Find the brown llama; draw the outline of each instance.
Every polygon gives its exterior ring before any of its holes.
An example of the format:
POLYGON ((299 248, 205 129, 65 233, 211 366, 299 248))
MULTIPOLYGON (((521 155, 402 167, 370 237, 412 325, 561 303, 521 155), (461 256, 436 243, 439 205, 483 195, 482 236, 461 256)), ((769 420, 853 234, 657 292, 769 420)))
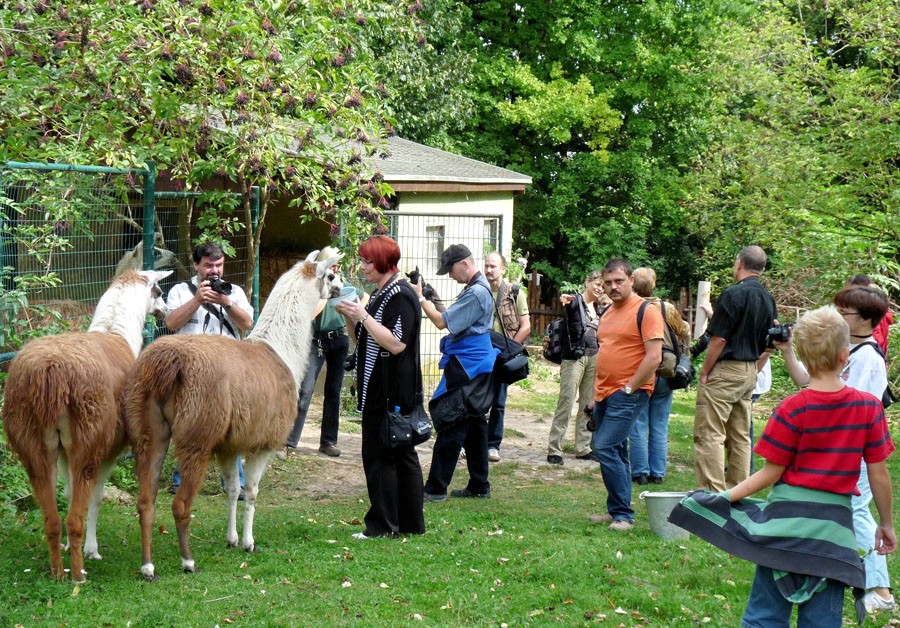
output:
POLYGON ((104 485, 126 443, 120 398, 126 377, 141 347, 147 313, 162 317, 166 309, 157 282, 172 271, 129 271, 115 278, 100 300, 88 332, 47 336, 28 341, 10 364, 2 413, 7 439, 27 470, 34 496, 43 514, 52 577, 60 580, 65 578, 61 553, 61 521, 56 502, 57 467, 65 483, 69 509, 66 521, 71 577, 77 582, 85 582, 84 558, 100 559, 96 535, 96 523, 104 485))
POLYGON ((225 336, 179 335, 160 338, 150 345, 137 360, 124 394, 126 429, 134 451, 140 494, 138 503, 142 546, 142 573, 148 581, 156 578, 152 557, 153 524, 161 470, 170 440, 174 441, 175 456, 180 465, 181 481, 172 504, 184 572, 196 571, 190 548, 191 506, 202 483, 211 457, 215 456, 225 478, 228 497, 227 544, 233 547, 239 545, 236 523, 239 482, 236 470, 237 455, 244 455, 245 495, 242 547, 254 552, 253 523, 259 482, 272 451, 282 446, 296 414, 297 391, 307 363, 313 311, 320 299, 338 295, 342 284, 330 269, 341 257, 315 263, 318 250, 283 274, 273 288, 251 334, 242 342, 225 336))

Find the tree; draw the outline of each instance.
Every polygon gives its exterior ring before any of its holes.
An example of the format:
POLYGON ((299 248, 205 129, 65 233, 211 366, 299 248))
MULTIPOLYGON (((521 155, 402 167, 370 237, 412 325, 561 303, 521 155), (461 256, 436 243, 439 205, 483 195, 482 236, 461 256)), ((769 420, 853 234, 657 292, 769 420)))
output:
POLYGON ((883 287, 896 290, 900 276, 897 242, 900 238, 900 198, 897 194, 900 157, 900 129, 897 124, 900 17, 893 3, 886 0, 860 2, 841 0, 827 3, 762 1, 756 10, 730 24, 719 64, 715 67, 714 136, 707 150, 697 162, 689 184, 690 230, 703 242, 704 266, 710 273, 727 266, 741 243, 758 242, 769 252, 774 266, 769 281, 781 301, 805 306, 827 301, 850 274, 863 271, 877 276, 883 287))
POLYGON ((669 286, 680 285, 692 272, 686 232, 683 179, 695 156, 706 146, 708 97, 705 74, 710 49, 714 47, 724 1, 593 2, 574 0, 549 3, 529 0, 514 3, 480 0, 467 3, 473 15, 466 46, 478 55, 471 86, 476 112, 465 131, 449 133, 465 154, 532 175, 534 186, 516 203, 515 245, 531 254, 537 268, 558 284, 596 268, 612 256, 625 256, 637 263, 652 262, 669 286))
POLYGON ((356 61, 356 43, 368 28, 392 33, 397 40, 415 39, 419 23, 402 5, 363 0, 350 6, 324 1, 301 2, 273 0, 250 2, 151 0, 140 2, 53 2, 41 0, 27 5, 4 3, 0 9, 0 112, 0 160, 34 160, 139 167, 152 160, 185 190, 202 191, 205 183, 215 178, 233 182, 245 197, 239 209, 222 204, 204 218, 208 233, 219 239, 245 238, 253 260, 271 198, 290 194, 299 210, 325 218, 352 239, 361 238, 379 224, 378 207, 390 190, 379 177, 361 176, 364 154, 376 151, 389 125, 383 91, 370 66, 356 61), (254 230, 250 217, 249 189, 261 186, 260 224, 254 230))

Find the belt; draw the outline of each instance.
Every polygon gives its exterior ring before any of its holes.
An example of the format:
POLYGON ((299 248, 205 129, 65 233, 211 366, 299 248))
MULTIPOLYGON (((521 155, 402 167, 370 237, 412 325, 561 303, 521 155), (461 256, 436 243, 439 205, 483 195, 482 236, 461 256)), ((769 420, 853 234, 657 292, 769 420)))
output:
POLYGON ((320 339, 325 338, 330 340, 346 335, 345 329, 337 329, 339 330, 322 331, 313 333, 313 337, 316 339, 320 339))

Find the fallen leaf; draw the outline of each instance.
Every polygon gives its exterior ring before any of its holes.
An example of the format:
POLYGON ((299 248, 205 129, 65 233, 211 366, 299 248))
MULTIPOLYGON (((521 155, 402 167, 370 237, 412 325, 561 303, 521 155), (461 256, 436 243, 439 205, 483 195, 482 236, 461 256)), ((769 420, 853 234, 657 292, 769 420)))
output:
POLYGON ((382 581, 379 585, 380 588, 385 589, 390 588, 388 587, 390 586, 383 582, 382 581))
POLYGON ((545 612, 541 609, 534 609, 536 610, 532 610, 529 614, 530 617, 543 616, 545 612))
POLYGON ((169 533, 164 525, 160 525, 159 527, 158 525, 158 530, 159 534, 163 534, 164 535, 169 533))
POLYGON ((420 621, 424 619, 422 615, 417 613, 413 615, 413 619, 415 620, 419 620, 420 621))
POLYGON ((623 558, 623 555, 621 551, 617 550, 615 557, 620 560, 623 558))
POLYGON ((497 561, 500 564, 504 564, 507 562, 509 562, 509 558, 499 557, 498 556, 497 561))
POLYGON ((621 607, 617 607, 614 611, 615 613, 620 614, 627 614, 627 612, 623 609, 621 607))
POLYGON ((231 619, 227 617, 226 617, 221 620, 223 623, 230 624, 234 623, 235 622, 231 619))
POLYGON ((556 585, 554 583, 550 583, 549 587, 551 590, 555 590, 556 589, 556 585))
POLYGON ((241 569, 245 569, 248 568, 248 563, 246 562, 242 562, 239 568, 241 569))
POLYGON ((73 589, 71 595, 73 597, 77 597, 80 593, 80 585, 76 584, 73 589))

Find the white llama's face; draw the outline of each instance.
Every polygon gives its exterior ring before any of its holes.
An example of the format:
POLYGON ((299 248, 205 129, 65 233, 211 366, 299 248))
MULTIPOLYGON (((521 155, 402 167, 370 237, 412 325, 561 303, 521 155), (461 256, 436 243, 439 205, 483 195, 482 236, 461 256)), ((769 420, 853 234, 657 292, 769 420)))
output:
POLYGON ((166 313, 166 305, 162 295, 162 291, 158 285, 160 280, 170 275, 174 271, 141 271, 140 274, 146 281, 145 288, 149 288, 147 295, 148 302, 147 313, 152 315, 161 321, 164 318, 166 313))
POLYGON ((316 273, 317 279, 321 280, 321 287, 320 298, 334 298, 340 296, 340 292, 343 284, 338 273, 334 270, 343 255, 338 256, 338 257, 322 261, 317 263, 316 273))

